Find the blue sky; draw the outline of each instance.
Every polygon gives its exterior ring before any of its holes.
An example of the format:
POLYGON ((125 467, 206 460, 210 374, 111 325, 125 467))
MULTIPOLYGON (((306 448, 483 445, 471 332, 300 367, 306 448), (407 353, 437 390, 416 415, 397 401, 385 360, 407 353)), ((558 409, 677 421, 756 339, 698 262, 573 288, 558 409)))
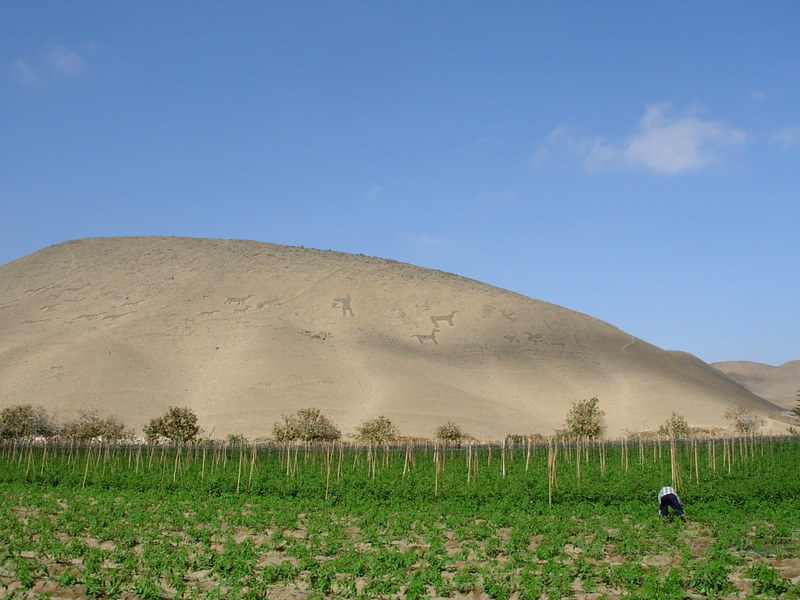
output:
POLYGON ((706 361, 745 360, 776 364, 800 358, 799 207, 800 167, 800 3, 792 1, 550 2, 112 2, 7 0, 0 7, 0 264, 69 238, 124 235, 164 235, 238 238, 375 255, 460 274, 595 316, 663 348, 685 350, 706 361))

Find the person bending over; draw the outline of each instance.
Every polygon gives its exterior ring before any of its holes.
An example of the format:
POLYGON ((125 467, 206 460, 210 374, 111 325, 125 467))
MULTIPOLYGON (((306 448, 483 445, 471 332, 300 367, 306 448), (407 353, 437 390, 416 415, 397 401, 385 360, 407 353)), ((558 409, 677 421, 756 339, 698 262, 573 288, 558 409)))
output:
POLYGON ((658 498, 660 506, 660 515, 667 518, 669 513, 669 508, 672 508, 673 512, 679 516, 684 522, 688 523, 688 520, 685 514, 678 496, 673 487, 666 486, 661 488, 658 494, 658 498))

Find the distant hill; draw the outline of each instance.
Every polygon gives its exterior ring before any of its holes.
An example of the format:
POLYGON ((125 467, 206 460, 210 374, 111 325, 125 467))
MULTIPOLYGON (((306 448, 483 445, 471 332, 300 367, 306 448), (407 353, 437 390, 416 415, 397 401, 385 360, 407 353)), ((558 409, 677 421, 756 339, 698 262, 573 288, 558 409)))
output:
POLYGON ((507 434, 550 433, 561 426, 572 401, 599 396, 612 435, 659 426, 676 410, 693 425, 724 425, 723 412, 733 404, 743 404, 766 416, 777 408, 689 354, 665 351, 592 317, 459 276, 380 258, 238 240, 139 237, 85 239, 58 244, 0 266, 0 406, 24 403, 43 405, 64 419, 74 417, 79 409, 102 408, 138 429, 169 406, 187 406, 196 411, 206 432, 216 437, 239 432, 251 438, 270 434, 273 422, 304 407, 318 407, 350 434, 365 419, 386 415, 404 434, 431 437, 437 426, 451 419, 480 439, 499 439, 507 434))
POLYGON ((732 361, 712 363, 713 367, 759 396, 790 410, 796 406, 800 389, 800 360, 794 360, 779 366, 743 361, 732 361))

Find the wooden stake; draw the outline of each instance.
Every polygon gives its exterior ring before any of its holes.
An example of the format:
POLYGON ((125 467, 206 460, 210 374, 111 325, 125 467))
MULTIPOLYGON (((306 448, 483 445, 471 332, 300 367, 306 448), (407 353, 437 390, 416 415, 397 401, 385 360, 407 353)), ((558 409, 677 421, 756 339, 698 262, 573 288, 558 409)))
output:
POLYGON ((84 474, 82 482, 81 489, 84 489, 85 487, 88 474, 89 466, 91 458, 91 447, 89 447, 87 452, 87 456, 86 461, 84 474))
POLYGON ((332 455, 333 449, 332 445, 326 449, 326 474, 325 497, 326 502, 329 497, 329 492, 331 471, 332 455))
POLYGON ((552 438, 548 442, 548 504, 552 506, 553 494, 554 489, 557 488, 557 462, 558 446, 553 444, 552 438))
POLYGON ((240 490, 240 486, 242 469, 243 458, 244 454, 240 449, 239 454, 239 461, 237 478, 236 493, 237 494, 238 494, 240 490))
POLYGON ((250 468, 248 480, 248 488, 252 488, 252 480, 254 473, 256 469, 256 460, 257 452, 256 445, 254 442, 251 447, 251 453, 250 468))
POLYGON ((605 476, 606 472, 606 449, 604 441, 601 441, 599 449, 601 472, 601 476, 605 476))
POLYGON ((680 475, 678 465, 677 449, 674 436, 670 436, 670 455, 672 479, 672 487, 680 488, 680 475))
POLYGON ((472 442, 470 441, 468 445, 467 452, 467 485, 469 485, 471 481, 472 461, 472 442))
POLYGON ((530 436, 526 436, 526 460, 525 471, 527 472, 529 469, 531 457, 531 443, 530 436))
POLYGON ((435 446, 434 455, 435 478, 435 482, 434 497, 438 497, 439 480, 440 458, 439 446, 438 441, 435 446))
POLYGON ((344 446, 342 442, 339 442, 339 458, 337 466, 337 478, 336 480, 338 484, 343 474, 344 454, 344 446))
POLYGON ((646 455, 644 449, 644 443, 643 439, 639 436, 639 446, 640 462, 640 466, 644 466, 646 463, 646 455))

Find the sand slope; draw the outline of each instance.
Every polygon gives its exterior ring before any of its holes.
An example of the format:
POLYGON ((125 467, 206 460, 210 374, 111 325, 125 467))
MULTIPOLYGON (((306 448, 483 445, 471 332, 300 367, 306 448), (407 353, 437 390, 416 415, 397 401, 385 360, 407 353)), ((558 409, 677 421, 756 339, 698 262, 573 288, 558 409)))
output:
POLYGON ((657 427, 676 409, 694 425, 724 425, 722 414, 730 404, 744 404, 766 415, 777 408, 689 354, 664 351, 589 316, 451 274, 371 257, 237 240, 142 237, 85 239, 55 245, 0 267, 0 404, 40 403, 66 420, 80 408, 104 408, 137 429, 171 405, 193 407, 205 430, 217 437, 236 432, 251 437, 268 435, 279 416, 310 406, 321 408, 349 434, 362 420, 383 414, 393 420, 405 435, 431 436, 438 425, 452 419, 480 439, 499 438, 507 434, 548 433, 561 426, 571 401, 599 395, 612 434, 657 427))
POLYGON ((788 410, 796 406, 800 389, 800 360, 794 360, 778 366, 746 361, 731 361, 712 363, 713 367, 754 393, 783 407, 788 410))

